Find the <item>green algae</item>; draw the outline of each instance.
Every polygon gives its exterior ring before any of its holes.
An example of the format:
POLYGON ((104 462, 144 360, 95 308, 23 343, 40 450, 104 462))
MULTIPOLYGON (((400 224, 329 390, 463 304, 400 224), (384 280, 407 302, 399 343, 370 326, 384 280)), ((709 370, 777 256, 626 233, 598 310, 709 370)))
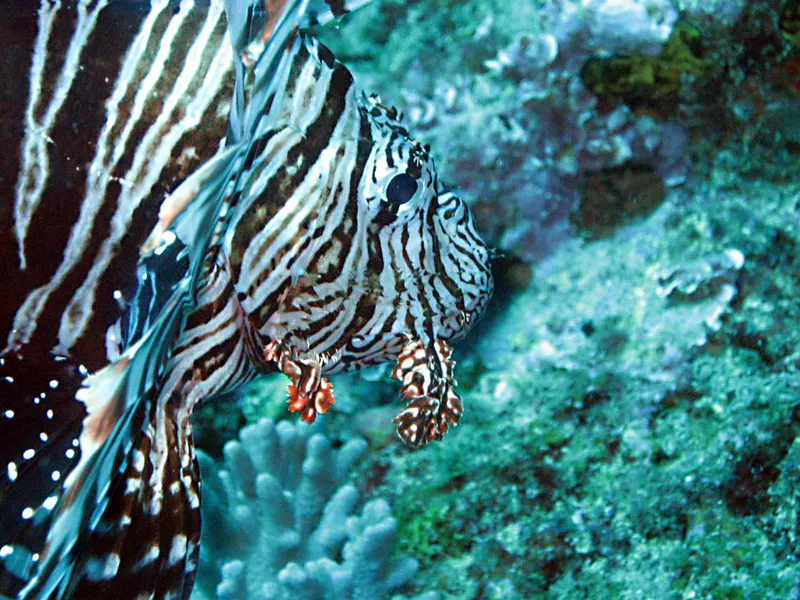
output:
POLYGON ((679 94, 688 77, 692 77, 699 86, 710 63, 704 57, 701 29, 684 19, 676 23, 672 33, 658 56, 621 56, 593 57, 586 61, 581 72, 581 78, 589 89, 604 102, 622 101, 633 109, 649 109, 655 112, 674 111, 679 100, 679 94))

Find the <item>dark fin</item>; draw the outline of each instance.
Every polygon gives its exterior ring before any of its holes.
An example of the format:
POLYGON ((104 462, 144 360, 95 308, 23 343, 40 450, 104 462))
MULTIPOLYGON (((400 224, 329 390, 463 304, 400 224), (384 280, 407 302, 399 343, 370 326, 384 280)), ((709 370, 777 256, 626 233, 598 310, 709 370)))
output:
MULTIPOLYGON (((77 438, 81 452, 80 460, 67 477, 57 503, 50 514, 45 544, 32 574, 19 596, 24 598, 54 598, 70 597, 91 568, 96 539, 102 541, 101 525, 108 510, 112 520, 117 511, 119 490, 124 490, 125 479, 138 464, 136 450, 146 445, 145 438, 148 425, 152 419, 171 346, 190 301, 188 282, 175 292, 157 321, 138 344, 127 351, 120 360, 87 377, 80 389, 70 391, 86 406, 88 415, 81 423, 77 438)), ((132 530, 122 537, 132 536, 130 544, 136 544, 136 531, 132 530)))
POLYGON ((0 358, 0 470, 0 595, 15 596, 30 578, 42 553, 54 506, 62 491, 62 485, 80 459, 80 449, 76 443, 86 413, 84 405, 74 398, 85 376, 73 361, 48 355, 43 361, 35 362, 10 355, 0 358))
POLYGON ((142 424, 142 431, 128 456, 127 465, 110 494, 110 501, 92 534, 89 546, 76 568, 75 577, 79 582, 73 591, 76 598, 113 598, 134 597, 131 591, 153 593, 155 598, 188 598, 194 581, 199 551, 200 521, 199 471, 186 422, 180 425, 175 418, 157 418, 154 404, 148 419, 142 424), (153 436, 165 436, 167 447, 174 451, 162 457, 152 451, 153 436))
MULTIPOLYGON (((78 420, 81 447, 86 443, 87 430, 108 430, 108 437, 95 436, 102 445, 77 466, 71 464, 74 474, 55 508, 35 531, 39 560, 32 560, 32 550, 15 548, 11 556, 17 561, 6 567, 3 594, 29 598, 126 598, 152 592, 157 597, 189 598, 198 561, 200 526, 199 470, 192 443, 189 423, 146 395, 121 414, 119 409, 137 368, 135 357, 121 369, 116 365, 87 379, 91 387, 106 402, 95 414, 106 417, 93 422, 91 417, 78 420), (168 454, 160 455, 153 450, 153 439, 164 438, 168 454), (131 443, 125 441, 132 432, 131 443)), ((10 505, 21 498, 20 490, 15 488, 14 494, 4 495, 10 505)), ((30 530, 11 523, 17 530, 31 538, 30 530)), ((70 390, 74 395, 79 389, 73 385, 70 390)), ((14 483, 23 481, 21 472, 14 483)))

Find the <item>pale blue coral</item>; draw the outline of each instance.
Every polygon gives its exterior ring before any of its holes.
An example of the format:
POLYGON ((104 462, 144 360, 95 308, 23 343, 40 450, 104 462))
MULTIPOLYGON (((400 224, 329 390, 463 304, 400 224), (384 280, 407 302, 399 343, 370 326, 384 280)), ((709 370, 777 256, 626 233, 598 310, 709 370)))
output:
POLYGON ((366 453, 366 442, 356 438, 335 449, 329 438, 303 422, 274 422, 265 419, 241 429, 239 439, 226 443, 222 466, 204 453, 198 453, 203 477, 203 531, 200 569, 195 599, 216 598, 223 600, 353 599, 363 600, 387 597, 410 580, 417 570, 417 561, 412 559, 393 560, 392 555, 398 525, 386 500, 372 499, 357 513, 361 503, 359 491, 347 482, 351 469, 366 453))

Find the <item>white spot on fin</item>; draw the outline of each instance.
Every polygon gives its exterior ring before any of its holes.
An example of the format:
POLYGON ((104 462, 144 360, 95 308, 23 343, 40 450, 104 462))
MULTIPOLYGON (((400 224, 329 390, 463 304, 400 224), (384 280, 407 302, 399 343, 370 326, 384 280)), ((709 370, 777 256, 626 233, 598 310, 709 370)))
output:
POLYGON ((107 555, 105 559, 97 558, 92 558, 87 561, 86 570, 86 577, 91 581, 102 581, 112 579, 117 573, 121 562, 119 554, 112 552, 107 555))
POLYGON ((173 539, 168 558, 168 566, 173 566, 183 559, 185 557, 187 550, 187 537, 182 534, 178 534, 173 539))

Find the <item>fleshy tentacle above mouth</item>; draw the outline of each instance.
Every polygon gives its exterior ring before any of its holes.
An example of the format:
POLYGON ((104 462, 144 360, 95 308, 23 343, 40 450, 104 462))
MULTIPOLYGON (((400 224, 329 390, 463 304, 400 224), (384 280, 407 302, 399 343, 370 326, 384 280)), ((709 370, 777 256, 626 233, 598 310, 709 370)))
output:
POLYGON ((324 356, 312 357, 300 357, 295 355, 290 347, 279 340, 271 342, 264 347, 264 359, 268 362, 275 362, 280 370, 290 378, 291 382, 288 387, 289 399, 288 397, 289 412, 299 412, 302 420, 313 424, 317 414, 324 414, 334 403, 333 386, 322 374, 323 367, 328 362, 324 356))

